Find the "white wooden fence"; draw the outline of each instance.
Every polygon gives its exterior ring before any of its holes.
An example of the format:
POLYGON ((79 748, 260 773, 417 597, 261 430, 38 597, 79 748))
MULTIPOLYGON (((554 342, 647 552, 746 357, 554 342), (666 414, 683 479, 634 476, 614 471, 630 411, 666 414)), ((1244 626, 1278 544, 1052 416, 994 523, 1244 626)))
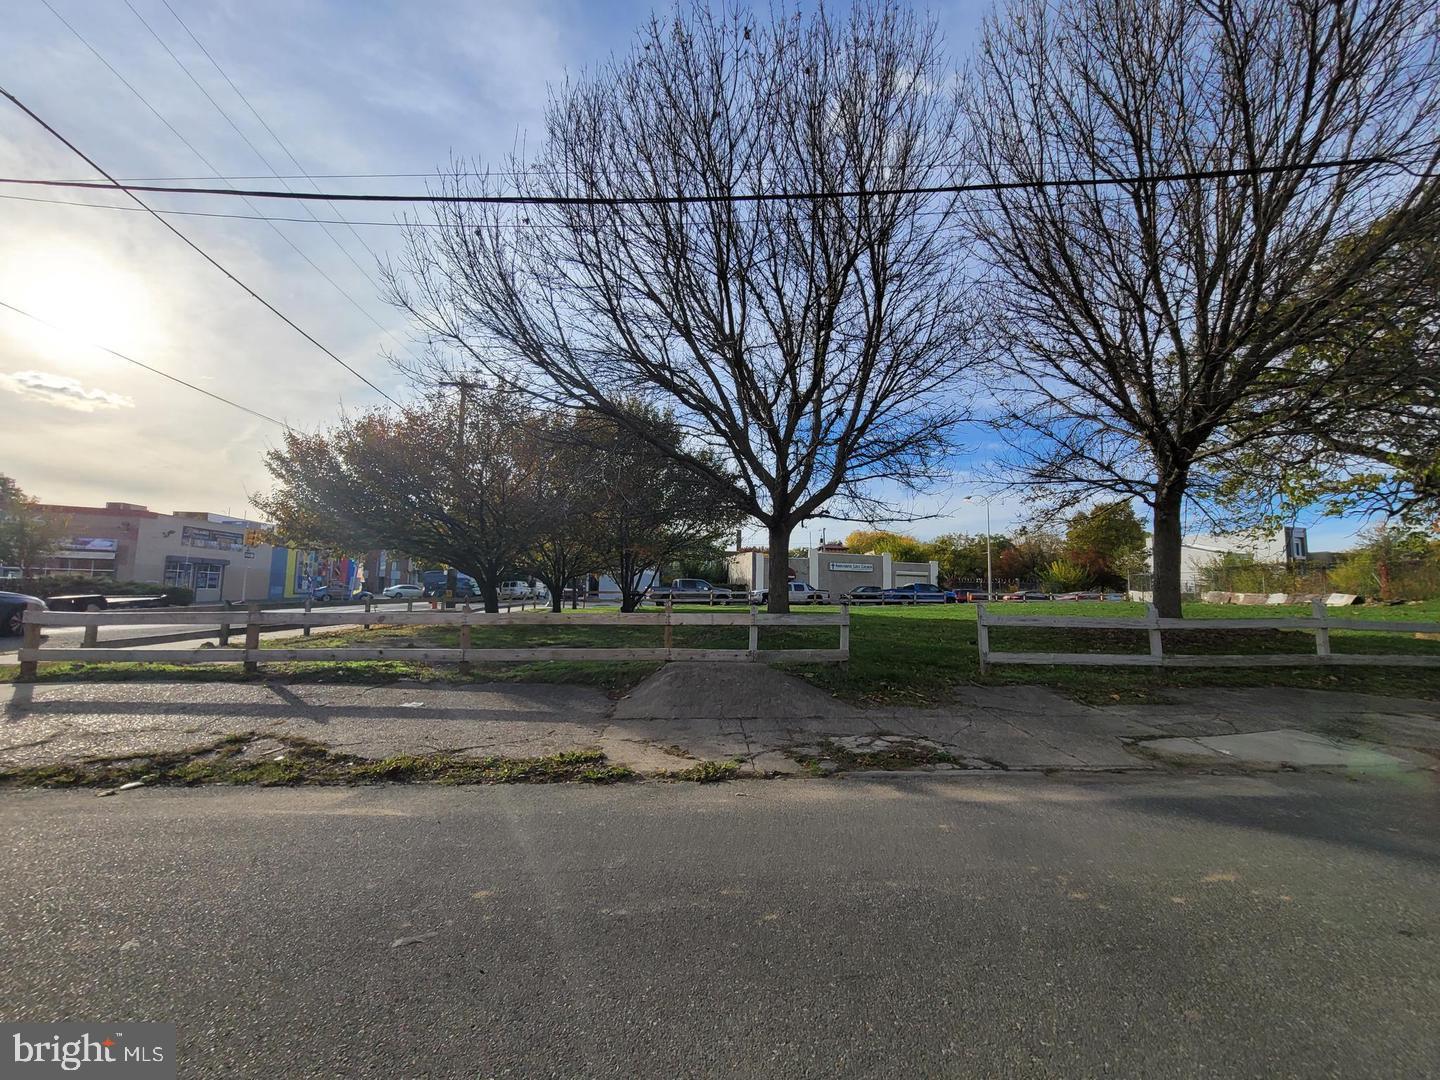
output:
POLYGON ((561 660, 666 661, 670 660, 836 662, 849 660, 850 613, 847 605, 840 612, 772 614, 752 608, 744 612, 680 612, 669 609, 624 614, 577 611, 490 614, 471 609, 388 611, 264 611, 196 612, 158 609, 124 612, 26 612, 20 657, 21 679, 35 677, 38 663, 51 661, 205 663, 243 663, 247 671, 256 671, 261 662, 383 660, 459 663, 465 672, 472 662, 561 660), (261 647, 260 635, 264 630, 352 626, 451 626, 459 629, 459 648, 368 647, 306 648, 261 647), (656 647, 584 647, 520 646, 501 648, 472 647, 473 630, 494 627, 534 627, 553 629, 567 626, 655 627, 662 632, 663 645, 656 647), (107 648, 99 638, 100 627, 150 624, 216 626, 221 645, 227 645, 231 631, 244 629, 244 648, 107 648), (837 649, 760 649, 760 627, 833 626, 840 630, 837 649), (733 626, 749 628, 746 649, 713 649, 674 647, 672 630, 677 626, 733 626), (84 627, 85 635, 81 647, 43 646, 42 633, 46 627, 84 627))
POLYGON ((1148 605, 1144 619, 1115 616, 1077 617, 1054 615, 991 615, 983 602, 976 606, 980 674, 986 673, 992 664, 1149 666, 1170 668, 1215 666, 1238 667, 1286 667, 1306 665, 1440 667, 1440 655, 1332 653, 1330 645, 1330 631, 1336 629, 1399 633, 1440 633, 1440 624, 1401 620, 1349 619, 1330 615, 1323 600, 1312 602, 1312 615, 1274 618, 1194 619, 1160 618, 1154 604, 1148 605), (1055 653, 992 651, 989 645, 989 630, 996 627, 1016 627, 1078 629, 1116 629, 1148 632, 1149 653, 1055 653), (1307 630, 1314 633, 1314 653, 1278 654, 1164 654, 1162 632, 1168 630, 1215 630, 1253 630, 1264 629, 1307 630))

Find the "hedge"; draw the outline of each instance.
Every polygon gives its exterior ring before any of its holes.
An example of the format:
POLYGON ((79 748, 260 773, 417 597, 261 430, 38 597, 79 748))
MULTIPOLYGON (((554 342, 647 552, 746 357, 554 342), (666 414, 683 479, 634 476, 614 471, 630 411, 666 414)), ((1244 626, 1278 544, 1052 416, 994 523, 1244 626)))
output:
POLYGON ((164 587, 152 582, 117 581, 80 575, 58 575, 38 578, 7 579, 0 583, 4 590, 22 593, 48 599, 53 596, 80 593, 98 593, 109 596, 162 595, 170 606, 185 606, 194 602, 193 589, 182 587, 164 587))

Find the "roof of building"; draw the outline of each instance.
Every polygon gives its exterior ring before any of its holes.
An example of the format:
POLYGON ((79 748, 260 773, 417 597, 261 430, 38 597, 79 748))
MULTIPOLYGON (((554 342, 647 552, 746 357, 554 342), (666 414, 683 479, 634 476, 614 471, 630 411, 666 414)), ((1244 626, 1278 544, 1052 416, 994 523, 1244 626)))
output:
POLYGON ((72 514, 100 515, 122 517, 158 517, 162 515, 142 505, 116 502, 107 502, 104 507, 93 507, 63 504, 40 503, 38 508, 44 512, 72 514))

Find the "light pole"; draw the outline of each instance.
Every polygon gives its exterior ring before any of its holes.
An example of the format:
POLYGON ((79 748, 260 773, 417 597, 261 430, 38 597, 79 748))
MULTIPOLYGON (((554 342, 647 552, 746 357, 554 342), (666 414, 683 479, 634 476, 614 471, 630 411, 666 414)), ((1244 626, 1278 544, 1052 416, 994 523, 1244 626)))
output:
POLYGON ((986 591, 987 599, 993 600, 992 542, 991 535, 990 498, 983 496, 973 496, 965 496, 963 501, 968 502, 980 501, 984 503, 986 514, 986 591))

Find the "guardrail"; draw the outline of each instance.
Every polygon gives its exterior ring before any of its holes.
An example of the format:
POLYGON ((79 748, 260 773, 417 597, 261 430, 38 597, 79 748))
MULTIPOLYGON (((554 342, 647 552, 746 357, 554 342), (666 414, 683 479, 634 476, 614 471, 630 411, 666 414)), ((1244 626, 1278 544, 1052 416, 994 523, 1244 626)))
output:
POLYGON ((1067 665, 1110 665, 1168 667, 1285 667, 1310 665, 1440 667, 1440 655, 1332 653, 1329 632, 1335 629, 1400 633, 1440 633, 1440 624, 1401 620, 1365 620, 1330 617, 1324 600, 1314 600, 1311 616, 1225 619, 1209 618, 1186 619, 1160 618, 1154 604, 1148 605, 1144 619, 1113 616, 1077 617, 1046 615, 989 615, 984 602, 976 603, 979 668, 982 675, 994 664, 1067 665), (1071 629, 1117 629, 1148 632, 1149 654, 996 652, 989 648, 989 631, 994 627, 1019 627, 1071 629), (1290 654, 1164 654, 1162 632, 1168 630, 1203 630, 1208 629, 1294 629, 1314 632, 1315 652, 1290 654))
POLYGON ((659 660, 841 662, 849 660, 850 613, 847 605, 837 613, 769 614, 752 606, 748 612, 680 612, 592 613, 580 611, 491 614, 470 609, 405 611, 236 611, 225 613, 174 611, 116 612, 25 612, 23 644, 18 654, 21 679, 35 678, 40 661, 76 661, 243 663, 247 671, 256 672, 261 662, 296 661, 404 660, 458 663, 464 673, 472 662, 559 660, 659 660), (453 626, 459 629, 459 648, 261 648, 260 635, 265 630, 343 626, 453 626), (549 647, 476 648, 471 645, 473 629, 508 626, 656 626, 664 632, 662 647, 549 647), (233 630, 244 628, 244 648, 141 649, 105 647, 97 636, 101 626, 153 623, 214 625, 222 614, 219 634, 223 646, 233 630), (838 626, 838 649, 759 649, 759 628, 777 626, 838 626), (673 628, 677 626, 745 626, 749 632, 747 649, 706 649, 674 647, 673 628), (84 627, 82 647, 42 647, 44 627, 84 627))

